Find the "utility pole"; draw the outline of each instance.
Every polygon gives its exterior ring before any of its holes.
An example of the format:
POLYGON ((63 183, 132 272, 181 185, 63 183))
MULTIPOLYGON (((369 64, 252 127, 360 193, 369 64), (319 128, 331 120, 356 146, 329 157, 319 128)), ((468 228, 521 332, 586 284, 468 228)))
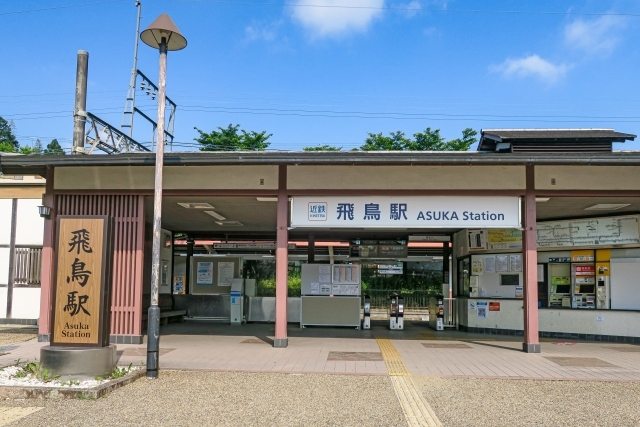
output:
POLYGON ((121 127, 121 131, 126 134, 132 139, 133 123, 135 110, 135 98, 137 78, 137 60, 141 13, 141 1, 136 0, 137 14, 136 32, 134 50, 134 58, 130 81, 121 127))
POLYGON ((18 199, 13 197, 12 202, 12 209, 10 229, 9 266, 9 278, 7 288, 7 295, 6 318, 8 319, 12 318, 13 287, 14 289, 16 271, 15 270, 16 260, 15 262, 16 254, 16 237, 17 219, 18 199))
POLYGON ((79 50, 77 56, 76 89, 75 98, 74 121, 73 146, 72 155, 80 154, 84 154, 85 138, 85 126, 87 114, 86 110, 87 92, 88 60, 89 53, 83 50, 79 50))

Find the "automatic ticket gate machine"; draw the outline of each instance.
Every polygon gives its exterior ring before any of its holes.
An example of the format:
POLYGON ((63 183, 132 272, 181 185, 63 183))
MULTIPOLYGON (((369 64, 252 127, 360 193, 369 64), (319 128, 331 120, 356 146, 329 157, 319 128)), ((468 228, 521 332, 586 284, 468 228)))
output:
POLYGON ((370 314, 371 316, 371 299, 369 295, 364 295, 364 303, 363 322, 362 329, 370 329, 371 325, 370 314))
POLYGON ((243 292, 244 279, 233 279, 230 291, 230 321, 231 325, 241 325, 243 322, 243 305, 244 307, 242 291, 243 292))
POLYGON ((392 296, 390 300, 390 330, 404 330, 404 297, 397 295, 392 296))

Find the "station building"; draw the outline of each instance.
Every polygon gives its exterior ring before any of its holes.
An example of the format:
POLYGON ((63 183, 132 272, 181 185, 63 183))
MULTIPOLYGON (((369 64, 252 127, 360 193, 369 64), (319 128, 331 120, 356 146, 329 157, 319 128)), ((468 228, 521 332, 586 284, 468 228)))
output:
MULTIPOLYGON (((359 327, 362 308, 363 284, 360 279, 362 264, 379 264, 392 271, 442 257, 446 325, 472 332, 523 336, 523 351, 540 352, 539 336, 639 343, 640 331, 640 151, 613 151, 612 144, 632 140, 636 136, 605 129, 483 129, 477 152, 199 152, 165 154, 162 209, 163 240, 160 288, 162 312, 212 321, 238 322, 237 300, 242 302, 239 321, 273 321, 276 348, 288 346, 288 328, 314 325, 359 327), (256 296, 251 262, 274 261, 275 296, 256 296), (288 295, 290 263, 303 262, 300 297, 288 295)), ((0 169, 6 175, 46 177, 46 190, 41 203, 51 209, 44 223, 39 324, 39 340, 49 341, 57 217, 67 215, 108 215, 115 218, 113 285, 111 308, 111 340, 116 343, 141 343, 149 301, 155 152, 98 156, 0 156, 0 169)))

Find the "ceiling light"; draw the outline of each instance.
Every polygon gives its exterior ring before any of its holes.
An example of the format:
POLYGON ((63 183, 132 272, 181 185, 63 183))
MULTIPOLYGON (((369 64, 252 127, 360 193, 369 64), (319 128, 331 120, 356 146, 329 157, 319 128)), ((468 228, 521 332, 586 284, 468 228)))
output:
POLYGON ((546 202, 550 200, 550 198, 548 197, 536 197, 535 200, 537 202, 546 202))
POLYGON ((201 202, 197 202, 195 203, 179 203, 177 204, 185 208, 192 209, 211 209, 215 208, 208 203, 201 202))
POLYGON ((278 198, 276 197, 257 197, 257 200, 261 202, 277 202, 278 200, 278 198))
POLYGON ((630 206, 630 204, 626 203, 628 204, 597 204, 586 208, 583 210, 615 210, 630 206))
POLYGON ((205 211, 205 213, 221 221, 223 221, 227 219, 218 213, 214 211, 205 211))
POLYGON ((237 221, 216 221, 215 223, 221 226, 243 226, 243 224, 241 222, 237 221))

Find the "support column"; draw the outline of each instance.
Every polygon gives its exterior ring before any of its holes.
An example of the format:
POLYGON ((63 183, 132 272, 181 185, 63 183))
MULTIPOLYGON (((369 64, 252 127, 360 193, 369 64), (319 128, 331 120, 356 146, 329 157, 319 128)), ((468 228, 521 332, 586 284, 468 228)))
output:
POLYGON ((45 193, 43 197, 43 205, 51 208, 50 213, 50 219, 44 219, 44 228, 41 273, 41 287, 40 308, 38 338, 39 342, 50 342, 50 333, 51 307, 52 302, 55 250, 55 227, 56 209, 55 200, 53 192, 54 178, 54 169, 48 166, 46 174, 46 182, 45 193))
POLYGON ((187 237, 187 250, 186 269, 184 289, 185 289, 185 294, 190 294, 190 286, 191 268, 191 264, 193 255, 194 243, 194 239, 190 237, 187 237))
POLYGON ((308 250, 307 248, 308 254, 308 263, 311 264, 315 263, 315 235, 313 234, 309 234, 308 239, 308 250))
POLYGON ((287 329, 287 309, 288 287, 288 218, 289 208, 288 197, 286 188, 287 180, 287 171, 285 165, 279 165, 279 184, 277 208, 277 227, 276 250, 276 299, 275 332, 274 347, 279 348, 286 348, 288 344, 287 329))
POLYGON ((6 318, 8 319, 12 318, 13 292, 15 276, 16 236, 17 219, 18 199, 13 197, 12 202, 12 211, 10 229, 9 259, 9 273, 7 289, 6 310, 6 318))
POLYGON ((529 353, 540 353, 538 315, 537 252, 536 214, 535 183, 534 166, 529 164, 526 168, 526 190, 522 208, 524 224, 523 239, 524 296, 524 336, 523 351, 529 353))
POLYGON ((450 242, 443 242, 443 251, 442 249, 443 257, 443 269, 442 267, 443 275, 443 284, 449 285, 448 289, 444 289, 444 286, 443 287, 443 294, 445 297, 452 298, 452 290, 450 284, 451 284, 450 279, 450 260, 449 262, 450 254, 450 242))

